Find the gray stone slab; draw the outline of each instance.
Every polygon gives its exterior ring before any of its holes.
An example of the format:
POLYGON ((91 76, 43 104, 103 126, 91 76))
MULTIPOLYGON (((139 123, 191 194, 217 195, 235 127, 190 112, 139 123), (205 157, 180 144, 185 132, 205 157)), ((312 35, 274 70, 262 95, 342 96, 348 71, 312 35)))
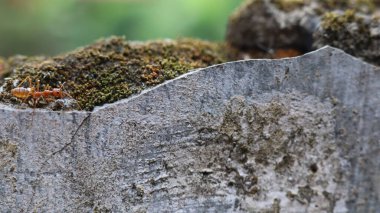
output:
POLYGON ((194 71, 127 99, 100 107, 91 112, 54 112, 37 109, 19 110, 4 105, 0 105, 0 212, 165 212, 380 212, 380 69, 352 57, 337 49, 326 47, 300 57, 280 60, 250 60, 226 63, 194 71))

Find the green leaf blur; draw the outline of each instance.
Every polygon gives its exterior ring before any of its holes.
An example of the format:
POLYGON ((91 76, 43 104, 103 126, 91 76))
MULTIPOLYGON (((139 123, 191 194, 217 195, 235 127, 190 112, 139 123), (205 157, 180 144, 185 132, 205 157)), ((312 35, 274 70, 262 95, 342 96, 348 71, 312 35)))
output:
POLYGON ((88 44, 102 37, 107 37, 111 35, 123 35, 129 40, 141 40, 190 37, 212 40, 223 40, 228 17, 241 2, 241 0, 0 0, 0 56, 7 56, 16 54, 33 55, 52 55, 71 50, 77 47, 88 44))

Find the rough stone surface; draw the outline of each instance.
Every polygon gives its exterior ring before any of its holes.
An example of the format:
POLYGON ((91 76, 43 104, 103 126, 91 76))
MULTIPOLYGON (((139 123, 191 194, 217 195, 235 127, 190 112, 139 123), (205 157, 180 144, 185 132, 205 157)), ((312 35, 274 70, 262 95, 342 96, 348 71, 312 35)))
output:
POLYGON ((294 56, 328 45, 341 49, 350 54, 359 57, 372 64, 379 65, 380 57, 380 1, 374 0, 320 1, 322 0, 246 0, 230 17, 227 28, 226 39, 229 44, 243 52, 246 57, 256 57, 256 55, 261 55, 265 58, 279 58, 283 55, 294 56))
POLYGON ((380 70, 330 46, 300 57, 280 60, 251 60, 228 63, 194 71, 135 96, 115 103, 96 108, 91 112, 55 112, 37 109, 33 110, 13 109, 5 105, 0 106, 0 212, 193 212, 379 212, 380 205, 380 70))
POLYGON ((343 13, 336 12, 332 13, 327 13, 323 16, 320 27, 318 29, 314 34, 314 39, 313 46, 320 47, 327 45, 327 44, 341 49, 354 56, 359 57, 371 63, 380 66, 380 17, 372 17, 360 15, 351 10, 349 10, 343 13))
POLYGON ((309 4, 296 7, 289 11, 285 11, 280 8, 271 0, 246 0, 242 6, 231 16, 228 24, 226 38, 231 45, 243 50, 255 49, 259 49, 267 51, 279 48, 292 48, 304 51, 311 51, 312 39, 313 32, 317 29, 319 22, 319 16, 315 10, 319 7, 317 3, 313 2, 309 4))

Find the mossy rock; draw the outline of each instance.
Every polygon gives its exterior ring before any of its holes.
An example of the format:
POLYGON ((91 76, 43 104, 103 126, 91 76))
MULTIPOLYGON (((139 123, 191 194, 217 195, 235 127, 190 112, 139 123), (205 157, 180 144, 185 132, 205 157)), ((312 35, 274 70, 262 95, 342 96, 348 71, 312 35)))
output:
MULTIPOLYGON (((0 95, 0 101, 16 104, 28 103, 34 107, 47 107, 55 109, 61 109, 65 106, 53 105, 47 101, 24 100, 17 99, 10 94, 10 90, 27 77, 31 77, 34 88, 37 81, 40 81, 40 91, 44 87, 57 88, 63 85, 64 91, 68 93, 71 98, 76 100, 78 104, 73 109, 91 110, 96 106, 114 102, 140 92, 146 88, 153 86, 195 69, 227 61, 228 56, 223 45, 199 40, 189 39, 169 40, 142 42, 129 42, 120 37, 111 37, 97 42, 86 47, 53 58, 19 58, 13 59, 14 69, 11 78, 7 80, 3 87, 4 91, 0 95)), ((30 87, 27 82, 19 86, 30 87)))
POLYGON ((311 50, 311 44, 312 32, 316 27, 313 19, 317 16, 309 15, 303 10, 304 6, 304 1, 285 1, 277 0, 273 1, 267 0, 247 0, 230 17, 227 29, 226 40, 232 46, 243 51, 251 51, 253 50, 265 52, 272 52, 281 49, 292 49, 297 50, 302 53, 311 50), (311 16, 306 20, 309 22, 304 25, 300 22, 301 17, 306 17, 311 16))
POLYGON ((380 52, 378 48, 380 44, 380 20, 375 14, 380 12, 380 2, 376 0, 359 0, 337 1, 327 0, 323 1, 315 0, 247 0, 231 15, 228 26, 226 38, 228 43, 233 47, 241 51, 249 53, 254 52, 262 52, 263 55, 281 56, 293 56, 308 52, 325 45, 328 45, 340 48, 353 55, 360 57, 369 62, 378 65, 380 52), (352 8, 348 12, 344 13, 348 8, 352 8))
MULTIPOLYGON (((286 12, 290 12, 300 8, 314 4, 314 10, 323 13, 327 10, 327 11, 336 10, 345 10, 350 8, 362 13, 370 13, 375 12, 376 8, 380 6, 380 2, 377 0, 268 0, 271 2, 279 9, 286 12)), ((258 0, 261 1, 263 0, 258 0)))
POLYGON ((322 19, 320 27, 314 34, 314 46, 317 48, 321 47, 325 45, 330 45, 341 49, 350 54, 361 58, 373 64, 380 65, 380 52, 379 48, 380 44, 380 19, 368 17, 355 12, 354 10, 348 10, 344 12, 337 11, 325 13, 322 19))

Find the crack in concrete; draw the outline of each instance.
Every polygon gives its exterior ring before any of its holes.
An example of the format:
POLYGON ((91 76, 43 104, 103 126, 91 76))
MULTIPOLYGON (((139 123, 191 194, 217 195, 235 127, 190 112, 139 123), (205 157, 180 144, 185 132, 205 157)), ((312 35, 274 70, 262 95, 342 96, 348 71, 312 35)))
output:
POLYGON ((48 158, 46 159, 40 168, 39 171, 39 173, 42 168, 43 168, 47 161, 49 161, 54 155, 63 151, 64 150, 73 143, 75 137, 86 121, 90 118, 91 114, 90 112, 82 121, 79 125, 74 133, 71 138, 69 143, 65 144, 62 148, 50 154, 48 158))
MULTIPOLYGON (((56 151, 50 154, 48 157, 42 164, 38 170, 37 175, 36 182, 41 180, 40 179, 41 172, 44 167, 49 160, 53 158, 52 157, 58 153, 62 152, 64 150, 73 143, 74 140, 79 131, 83 126, 88 119, 89 121, 89 119, 92 114, 91 111, 81 122, 75 131, 71 138, 69 143, 65 144, 63 147, 56 151)), ((32 207, 32 206, 36 192, 35 187, 31 187, 33 188, 33 193, 30 201, 26 212, 30 212, 30 210, 32 207)))
POLYGON ((56 151, 51 154, 50 155, 50 156, 45 162, 49 160, 56 154, 63 151, 64 150, 70 145, 73 143, 75 137, 86 121, 90 118, 91 114, 90 112, 82 121, 72 136, 70 142, 66 144, 60 149, 56 151))

